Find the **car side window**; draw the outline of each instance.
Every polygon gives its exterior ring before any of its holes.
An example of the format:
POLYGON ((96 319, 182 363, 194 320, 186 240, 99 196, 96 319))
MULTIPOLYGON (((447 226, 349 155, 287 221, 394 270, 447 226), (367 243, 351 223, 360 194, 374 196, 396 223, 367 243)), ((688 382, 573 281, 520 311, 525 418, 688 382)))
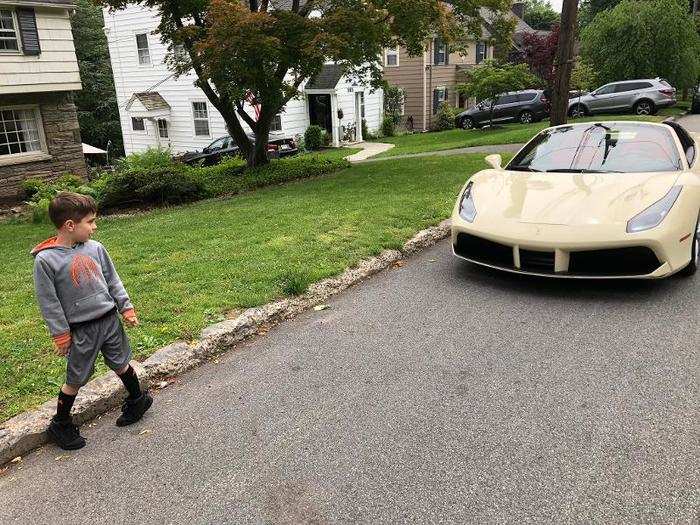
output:
POLYGON ((674 122, 669 122, 668 125, 672 128, 678 137, 685 154, 689 166, 691 166, 696 159, 697 153, 694 140, 690 136, 683 127, 674 122))
POLYGON ((500 97, 498 103, 499 105, 508 104, 514 103, 518 101, 518 95, 507 95, 500 97))
POLYGON ((615 85, 609 85, 601 88, 595 92, 598 95, 602 95, 609 94, 613 93, 616 87, 615 85))
POLYGON ((530 101, 535 97, 536 93, 522 93, 517 95, 517 100, 520 102, 525 102, 530 101))
POLYGON ((635 89, 636 89, 633 83, 628 83, 626 84, 617 84, 615 87, 615 93, 622 93, 631 91, 635 89))
POLYGON ((209 150, 218 150, 223 148, 224 142, 227 138, 220 138, 210 144, 208 147, 209 150))

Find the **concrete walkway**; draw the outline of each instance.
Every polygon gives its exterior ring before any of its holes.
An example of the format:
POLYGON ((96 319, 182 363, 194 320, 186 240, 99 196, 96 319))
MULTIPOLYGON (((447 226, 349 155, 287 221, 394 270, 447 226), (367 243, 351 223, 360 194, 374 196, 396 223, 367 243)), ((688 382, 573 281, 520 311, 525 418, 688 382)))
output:
POLYGON ((700 114, 688 114, 683 116, 676 119, 676 122, 680 124, 689 132, 693 133, 697 136, 700 136, 700 114))
POLYGON ((436 151, 431 151, 419 153, 399 155, 377 158, 367 158, 364 160, 352 161, 349 156, 345 158, 355 163, 361 163, 374 162, 407 158, 431 156, 444 156, 457 155, 471 153, 517 153, 525 144, 502 144, 500 145, 489 145, 469 147, 436 151))
POLYGON ((392 144, 375 142, 360 142, 362 143, 355 144, 349 147, 356 148, 362 148, 362 150, 354 154, 345 157, 345 159, 352 163, 358 162, 392 149, 396 145, 392 144))

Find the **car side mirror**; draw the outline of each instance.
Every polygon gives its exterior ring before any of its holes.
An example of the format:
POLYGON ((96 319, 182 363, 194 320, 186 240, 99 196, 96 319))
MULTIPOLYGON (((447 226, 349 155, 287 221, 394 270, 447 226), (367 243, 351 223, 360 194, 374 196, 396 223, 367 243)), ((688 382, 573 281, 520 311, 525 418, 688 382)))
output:
POLYGON ((202 153, 206 154, 210 153, 210 148, 206 147, 202 149, 202 153))
POLYGON ((500 154, 494 154, 486 156, 484 160, 495 169, 498 170, 503 170, 502 163, 502 158, 500 154))

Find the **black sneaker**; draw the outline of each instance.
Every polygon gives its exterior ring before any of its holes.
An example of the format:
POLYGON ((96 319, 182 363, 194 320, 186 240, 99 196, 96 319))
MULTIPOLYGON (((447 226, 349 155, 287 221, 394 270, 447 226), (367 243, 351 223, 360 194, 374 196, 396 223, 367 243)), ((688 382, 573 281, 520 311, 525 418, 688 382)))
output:
POLYGON ((122 406, 122 415, 116 420, 116 425, 120 427, 130 425, 140 420, 146 411, 152 406, 153 398, 149 395, 146 389, 139 398, 133 400, 128 398, 125 401, 122 406))
POLYGON ((79 429, 74 425, 70 419, 63 421, 59 421, 52 417, 47 433, 51 440, 64 450, 76 450, 82 448, 86 445, 86 441, 84 437, 80 435, 79 429))

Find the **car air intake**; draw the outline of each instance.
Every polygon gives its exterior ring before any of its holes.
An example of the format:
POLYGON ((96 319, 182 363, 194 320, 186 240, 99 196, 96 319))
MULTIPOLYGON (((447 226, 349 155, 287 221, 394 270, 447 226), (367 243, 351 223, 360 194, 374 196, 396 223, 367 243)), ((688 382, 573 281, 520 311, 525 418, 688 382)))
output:
POLYGON ((519 249, 520 259, 521 270, 538 273, 553 273, 555 264, 555 253, 551 251, 549 252, 532 251, 523 249, 519 249))
POLYGON ((514 267, 513 254, 513 248, 505 245, 472 235, 464 233, 459 233, 454 248, 456 254, 471 260, 482 263, 511 269, 514 267))
POLYGON ((634 275, 646 275, 655 271, 661 264, 654 252, 649 247, 625 247, 625 248, 572 252, 570 254, 569 273, 574 275, 607 276, 634 275))

